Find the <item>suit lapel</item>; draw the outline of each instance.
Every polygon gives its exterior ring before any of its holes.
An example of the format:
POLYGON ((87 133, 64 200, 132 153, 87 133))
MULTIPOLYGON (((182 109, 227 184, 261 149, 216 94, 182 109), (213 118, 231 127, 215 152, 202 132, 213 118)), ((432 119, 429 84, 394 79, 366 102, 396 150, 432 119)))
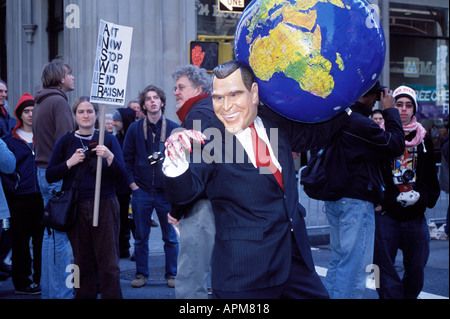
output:
MULTIPOLYGON (((231 163, 238 166, 241 169, 247 171, 259 172, 261 168, 255 168, 244 149, 244 148, 235 135, 227 132, 222 122, 216 118, 211 122, 211 126, 219 129, 222 137, 222 150, 223 154, 222 159, 222 163, 231 163)), ((280 152, 281 148, 279 136, 270 136, 270 128, 274 126, 268 121, 262 119, 264 124, 265 129, 273 150, 274 151, 282 168, 286 160, 284 152, 280 152), (274 149, 276 145, 278 149, 274 149)), ((279 187, 277 180, 271 172, 267 174, 260 174, 269 179, 279 187)), ((285 180, 285 169, 282 169, 283 180, 285 180)))

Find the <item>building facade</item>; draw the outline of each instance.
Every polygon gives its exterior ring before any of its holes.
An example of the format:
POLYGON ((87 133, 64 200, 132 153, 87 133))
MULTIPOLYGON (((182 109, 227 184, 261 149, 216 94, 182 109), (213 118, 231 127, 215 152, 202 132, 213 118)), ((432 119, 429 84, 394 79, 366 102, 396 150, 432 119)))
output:
MULTIPOLYGON (((41 86, 40 78, 43 64, 56 57, 60 57, 72 67, 76 80, 76 90, 68 95, 71 103, 78 95, 89 95, 96 49, 97 32, 100 18, 116 24, 133 27, 133 34, 126 100, 134 99, 147 84, 154 84, 163 88, 168 96, 166 111, 167 118, 177 120, 172 89, 174 84, 171 75, 173 68, 189 61, 189 42, 204 36, 226 38, 232 38, 240 13, 220 12, 218 0, 13 0, 0 0, 0 77, 8 83, 10 105, 15 105, 22 92, 35 93, 41 86)), ((446 131, 442 126, 448 123, 449 107, 448 101, 449 89, 449 5, 447 0, 371 0, 372 7, 378 14, 385 33, 387 47, 385 67, 381 76, 381 82, 393 89, 402 84, 411 86, 417 91, 419 104, 418 117, 434 135, 436 147, 446 131)))
POLYGON ((126 101, 136 98, 141 90, 150 83, 163 88, 167 97, 166 117, 176 120, 175 105, 172 90, 174 85, 171 74, 177 65, 187 63, 187 43, 196 38, 196 8, 194 0, 79 0, 0 0, 0 77, 8 83, 8 98, 11 112, 19 97, 25 92, 33 94, 41 88, 41 75, 44 64, 55 58, 61 58, 71 66, 75 79, 75 90, 68 94, 70 104, 80 95, 90 95, 99 25, 101 19, 115 24, 133 27, 133 34, 126 92, 126 101))

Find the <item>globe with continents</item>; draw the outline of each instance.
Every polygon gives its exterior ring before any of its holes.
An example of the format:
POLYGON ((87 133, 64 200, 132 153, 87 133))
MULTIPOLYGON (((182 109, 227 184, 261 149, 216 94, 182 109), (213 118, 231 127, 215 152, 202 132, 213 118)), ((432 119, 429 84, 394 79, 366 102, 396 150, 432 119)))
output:
POLYGON ((322 122, 333 118, 351 105, 372 87, 379 78, 384 65, 386 46, 383 31, 379 23, 378 8, 362 0, 305 0, 301 1, 287 0, 254 0, 244 11, 238 23, 235 35, 235 49, 236 59, 245 62, 251 66, 256 76, 261 100, 265 104, 283 116, 299 122, 312 123, 322 122))

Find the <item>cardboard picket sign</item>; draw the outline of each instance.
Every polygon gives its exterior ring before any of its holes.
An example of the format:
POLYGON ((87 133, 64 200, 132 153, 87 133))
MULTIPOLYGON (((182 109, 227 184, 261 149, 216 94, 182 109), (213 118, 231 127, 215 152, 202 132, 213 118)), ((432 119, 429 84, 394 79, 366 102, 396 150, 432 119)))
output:
MULTIPOLYGON (((123 26, 100 20, 96 54, 91 89, 90 102, 101 104, 100 117, 100 129, 98 145, 104 145, 105 124, 105 110, 106 104, 121 106, 125 104, 126 91, 133 29, 132 27, 123 26)), ((97 228, 98 224, 100 197, 102 162, 102 158, 98 156, 97 163, 95 194, 94 207, 93 226, 97 228)))

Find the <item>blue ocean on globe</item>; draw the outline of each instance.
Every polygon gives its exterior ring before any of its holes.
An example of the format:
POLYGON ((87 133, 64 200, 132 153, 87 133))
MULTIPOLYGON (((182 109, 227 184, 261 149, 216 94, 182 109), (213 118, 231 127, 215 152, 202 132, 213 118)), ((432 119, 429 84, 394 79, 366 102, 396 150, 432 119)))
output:
POLYGON ((266 105, 287 118, 304 123, 317 123, 331 119, 343 111, 357 100, 373 86, 380 76, 385 62, 386 46, 384 35, 379 19, 377 7, 362 0, 306 0, 302 1, 288 0, 254 0, 244 11, 238 23, 235 35, 235 49, 236 59, 245 62, 250 65, 255 73, 259 87, 260 99, 266 105))

